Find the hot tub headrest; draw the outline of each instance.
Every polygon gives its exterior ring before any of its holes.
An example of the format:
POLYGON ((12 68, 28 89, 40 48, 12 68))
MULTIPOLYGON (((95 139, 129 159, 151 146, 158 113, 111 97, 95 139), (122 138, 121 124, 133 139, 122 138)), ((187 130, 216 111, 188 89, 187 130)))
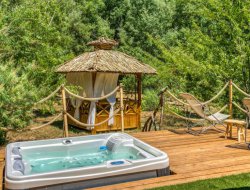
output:
POLYGON ((19 149, 20 151, 20 147, 14 147, 13 146, 12 151, 13 154, 21 156, 19 149))
POLYGON ((23 160, 19 158, 15 158, 14 165, 13 163, 13 168, 15 171, 19 171, 20 172, 24 175, 29 174, 31 172, 32 168, 30 164, 24 160, 23 160))
POLYGON ((23 160, 15 160, 14 164, 13 165, 13 169, 22 173, 23 175, 24 173, 25 167, 23 162, 21 161, 23 160))
POLYGON ((109 151, 115 151, 119 146, 132 145, 133 145, 133 138, 130 137, 124 134, 114 134, 110 136, 106 144, 107 147, 109 151))

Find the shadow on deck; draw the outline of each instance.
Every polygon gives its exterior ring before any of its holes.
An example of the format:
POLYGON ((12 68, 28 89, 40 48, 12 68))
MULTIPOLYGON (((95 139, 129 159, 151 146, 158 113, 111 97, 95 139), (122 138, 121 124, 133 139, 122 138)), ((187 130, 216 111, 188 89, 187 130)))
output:
MULTIPOLYGON (((167 130, 161 131, 142 132, 130 134, 135 137, 167 153, 170 159, 170 166, 175 175, 167 176, 136 181, 94 188, 92 189, 101 190, 106 189, 111 190, 115 189, 119 190, 124 189, 147 189, 157 187, 190 182, 203 179, 214 178, 229 175, 250 172, 250 161, 249 156, 250 152, 245 143, 238 143, 237 138, 229 139, 225 139, 224 134, 211 130, 206 134, 195 136, 186 133, 185 129, 179 129, 174 131, 167 130)), ((0 169, 3 170, 4 162, 4 151, 1 147, 0 152, 0 169)), ((235 129, 233 132, 233 137, 237 137, 235 129)), ((1 171, 0 176, 1 181, 3 176, 1 171)))
POLYGON ((101 190, 106 189, 110 190, 117 189, 148 189, 156 187, 178 184, 190 182, 204 179, 213 178, 229 175, 250 172, 250 160, 249 158, 250 152, 247 148, 247 145, 243 142, 238 144, 236 130, 233 131, 233 139, 225 139, 223 133, 219 133, 215 130, 211 130, 206 134, 196 136, 186 133, 186 129, 179 129, 177 130, 172 130, 145 132, 131 134, 135 137, 167 153, 170 159, 170 168, 176 174, 174 175, 131 182, 101 187, 92 189, 101 190))

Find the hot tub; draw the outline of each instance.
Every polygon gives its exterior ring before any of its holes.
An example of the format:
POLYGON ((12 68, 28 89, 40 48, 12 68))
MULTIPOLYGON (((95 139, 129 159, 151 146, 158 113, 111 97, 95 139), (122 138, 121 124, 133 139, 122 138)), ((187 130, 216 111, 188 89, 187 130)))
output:
POLYGON ((129 135, 122 133, 110 133, 105 134, 77 137, 64 138, 49 140, 19 142, 8 144, 6 148, 5 189, 44 189, 81 189, 135 180, 166 175, 169 175, 169 160, 167 154, 129 135))

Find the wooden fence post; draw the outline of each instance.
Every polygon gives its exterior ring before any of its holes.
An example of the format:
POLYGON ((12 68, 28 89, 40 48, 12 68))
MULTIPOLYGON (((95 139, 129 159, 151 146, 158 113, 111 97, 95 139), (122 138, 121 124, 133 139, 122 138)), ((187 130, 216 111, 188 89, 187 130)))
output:
POLYGON ((138 115, 138 129, 141 129, 141 111, 142 95, 142 74, 137 74, 137 85, 138 101, 137 107, 138 115))
POLYGON ((67 116, 66 112, 67 112, 66 102, 66 98, 64 86, 63 85, 61 89, 62 95, 63 111, 63 121, 64 133, 64 137, 68 137, 68 125, 67 116))
POLYGON ((164 100, 164 94, 163 92, 160 96, 160 101, 161 109, 160 120, 159 125, 159 129, 160 131, 163 123, 164 111, 165 98, 164 100))
POLYGON ((123 86, 124 85, 120 84, 120 102, 121 116, 121 131, 124 132, 124 109, 123 94, 123 86))
POLYGON ((233 90, 232 86, 233 88, 232 83, 232 79, 230 79, 229 84, 229 110, 230 120, 233 116, 233 104, 232 106, 233 98, 233 90))

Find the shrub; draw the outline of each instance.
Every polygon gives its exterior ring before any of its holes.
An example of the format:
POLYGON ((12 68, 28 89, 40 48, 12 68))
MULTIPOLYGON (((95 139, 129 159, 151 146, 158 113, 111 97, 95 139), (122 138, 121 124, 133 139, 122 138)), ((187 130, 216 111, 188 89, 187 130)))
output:
POLYGON ((156 92, 153 90, 145 90, 144 94, 143 95, 142 105, 142 109, 146 111, 150 111, 154 110, 157 106, 159 101, 159 97, 157 96, 157 92, 156 92))
POLYGON ((6 65, 1 65, 0 68, 0 98, 1 99, 0 106, 0 126, 8 128, 21 128, 25 127, 32 116, 32 109, 33 103, 35 99, 35 91, 30 80, 28 80, 26 74, 21 73, 8 64, 6 65))

